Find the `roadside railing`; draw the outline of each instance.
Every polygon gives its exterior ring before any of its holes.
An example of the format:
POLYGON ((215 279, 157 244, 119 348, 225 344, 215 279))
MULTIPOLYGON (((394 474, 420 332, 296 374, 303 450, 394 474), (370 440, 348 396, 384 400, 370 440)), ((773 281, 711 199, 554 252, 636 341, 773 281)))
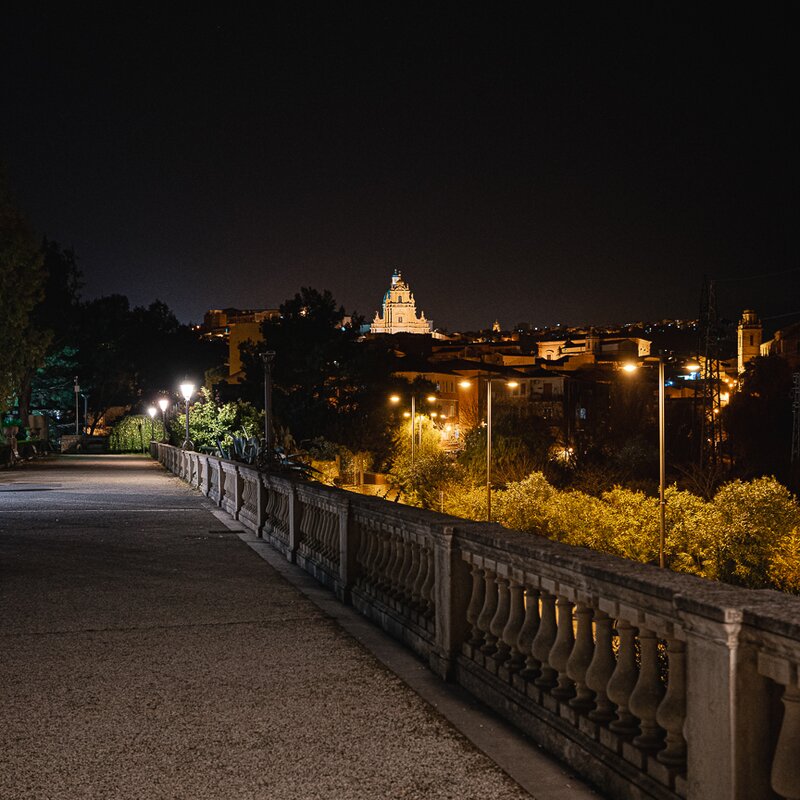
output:
POLYGON ((281 476, 264 474, 243 465, 153 442, 152 455, 281 552, 426 661, 438 675, 458 683, 611 797, 630 798, 749 800, 756 798, 800 798, 800 599, 770 591, 751 591, 682 575, 484 523, 471 522, 281 476))

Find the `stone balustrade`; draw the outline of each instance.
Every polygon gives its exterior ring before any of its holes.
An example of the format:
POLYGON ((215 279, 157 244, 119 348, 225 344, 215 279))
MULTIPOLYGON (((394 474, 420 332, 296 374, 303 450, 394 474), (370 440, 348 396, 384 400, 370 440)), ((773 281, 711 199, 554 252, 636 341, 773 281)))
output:
POLYGON ((455 681, 612 797, 721 800, 800 799, 800 599, 770 591, 750 591, 674 573, 487 524, 471 522, 281 476, 263 474, 243 465, 153 442, 151 452, 162 464, 198 489, 376 624, 417 653, 439 676, 455 681))

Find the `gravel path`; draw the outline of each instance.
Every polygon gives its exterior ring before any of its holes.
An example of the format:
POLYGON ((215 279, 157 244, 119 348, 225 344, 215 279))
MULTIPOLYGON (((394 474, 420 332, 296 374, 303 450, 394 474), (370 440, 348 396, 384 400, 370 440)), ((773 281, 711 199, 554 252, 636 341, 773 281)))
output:
POLYGON ((60 457, 0 475, 0 798, 76 798, 267 798, 271 800, 318 798, 522 798, 530 796, 355 641, 210 514, 211 504, 144 456, 60 457))

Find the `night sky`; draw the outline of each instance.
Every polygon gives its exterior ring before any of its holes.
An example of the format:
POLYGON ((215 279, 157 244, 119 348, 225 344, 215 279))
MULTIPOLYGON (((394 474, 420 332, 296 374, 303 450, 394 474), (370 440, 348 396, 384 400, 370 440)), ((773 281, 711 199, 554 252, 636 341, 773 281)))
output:
POLYGON ((530 321, 533 325, 625 322, 644 319, 697 317, 702 274, 718 278, 720 313, 736 317, 744 306, 786 323, 800 307, 796 272, 753 279, 798 268, 797 141, 794 27, 779 6, 751 8, 753 18, 699 11, 690 4, 663 3, 645 12, 637 5, 602 4, 561 16, 508 16, 511 4, 467 12, 465 4, 447 9, 330 4, 325 12, 286 10, 251 17, 219 4, 217 11, 182 13, 150 6, 77 19, 74 11, 5 13, 0 23, 0 152, 18 201, 37 231, 75 250, 86 279, 85 297, 124 292, 137 304, 160 297, 185 321, 199 321, 207 307, 275 307, 303 285, 330 289, 340 303, 372 318, 395 266, 403 270, 425 315, 451 330, 530 321))

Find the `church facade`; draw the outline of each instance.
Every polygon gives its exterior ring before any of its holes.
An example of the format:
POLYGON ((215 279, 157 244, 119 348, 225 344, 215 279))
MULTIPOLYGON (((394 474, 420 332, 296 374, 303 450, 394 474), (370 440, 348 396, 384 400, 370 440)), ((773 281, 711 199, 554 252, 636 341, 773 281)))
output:
POLYGON ((423 311, 417 316, 416 305, 413 294, 399 270, 395 269, 391 279, 391 284, 384 296, 381 310, 377 312, 370 328, 370 333, 377 334, 411 333, 424 334, 430 334, 432 330, 432 321, 427 321, 423 311))

